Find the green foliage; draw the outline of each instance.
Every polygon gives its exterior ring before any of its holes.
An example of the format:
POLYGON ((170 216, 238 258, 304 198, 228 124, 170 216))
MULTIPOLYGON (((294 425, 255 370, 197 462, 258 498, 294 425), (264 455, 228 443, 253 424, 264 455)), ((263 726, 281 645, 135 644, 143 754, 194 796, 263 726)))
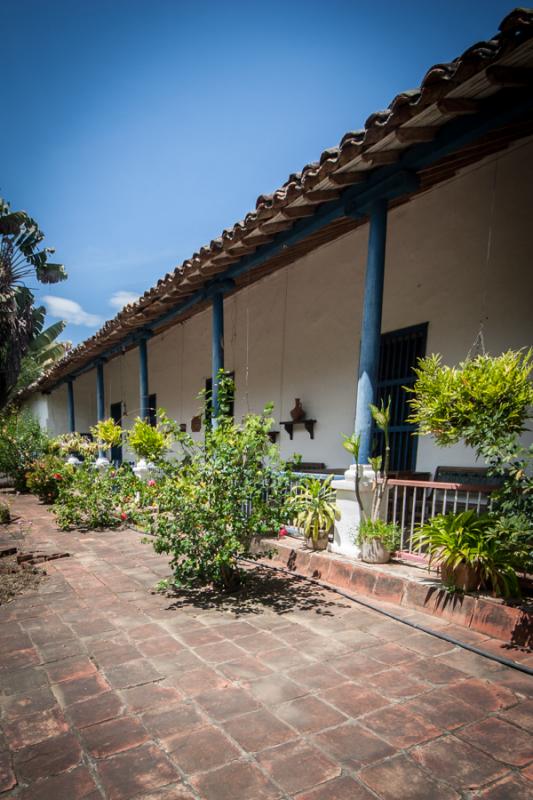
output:
POLYGON ((85 459, 93 458, 98 452, 98 444, 87 437, 75 432, 58 436, 51 440, 49 444, 49 451, 60 455, 64 457, 75 455, 85 459))
POLYGON ((11 521, 11 517, 9 505, 5 502, 0 500, 0 524, 7 524, 11 521))
POLYGON ((120 445, 122 440, 122 434, 123 432, 121 426, 111 418, 99 421, 96 425, 91 428, 91 433, 98 444, 98 445, 104 449, 109 449, 120 445))
POLYGON ((364 542, 374 539, 380 539, 384 548, 392 552, 396 551, 400 544, 401 532, 398 526, 394 523, 390 522, 386 522, 380 519, 372 520, 366 519, 361 521, 355 539, 356 544, 360 545, 364 542))
MULTIPOLYGON (((233 590, 239 584, 241 573, 238 566, 239 557, 255 558, 252 552, 252 537, 268 535, 278 531, 281 524, 286 521, 285 504, 291 475, 280 460, 278 448, 271 443, 268 434, 272 426, 271 407, 267 407, 262 415, 248 415, 239 426, 228 416, 220 414, 212 428, 206 430, 205 443, 197 443, 184 434, 181 441, 189 456, 176 476, 165 482, 158 494, 158 510, 153 514, 151 526, 155 536, 154 545, 156 552, 170 554, 175 583, 179 586, 190 586, 212 583, 227 590, 233 590)), ((225 399, 233 392, 233 382, 226 376, 221 376, 219 394, 222 409, 226 407, 225 399)))
POLYGON ((530 414, 533 401, 533 386, 531 379, 533 368, 533 350, 524 351, 508 351, 497 357, 482 355, 462 363, 457 368, 442 366, 440 356, 432 356, 421 361, 417 370, 417 380, 413 389, 414 397, 410 402, 413 411, 410 421, 420 425, 420 433, 428 433, 435 436, 437 443, 443 446, 454 444, 461 440, 475 449, 477 456, 489 464, 489 475, 501 479, 501 487, 492 493, 492 511, 493 531, 497 531, 502 548, 513 546, 516 557, 521 559, 520 569, 527 570, 533 569, 533 445, 526 449, 518 441, 530 414))
POLYGON ((429 565, 444 566, 454 570, 461 565, 467 565, 475 571, 479 579, 478 587, 488 587, 505 597, 520 596, 520 591, 516 571, 517 561, 516 556, 495 534, 493 519, 488 514, 478 515, 471 509, 457 514, 450 513, 432 518, 414 534, 413 541, 414 545, 427 553, 429 560, 429 565))
POLYGON ((116 470, 97 470, 92 463, 84 462, 81 466, 74 468, 71 480, 60 482, 58 496, 54 506, 58 526, 65 531, 73 528, 84 529, 116 528, 128 520, 130 516, 124 506, 128 485, 133 495, 137 484, 142 483, 133 476, 130 467, 125 465, 116 470))
POLYGON ((42 430, 37 420, 26 410, 12 410, 0 415, 0 472, 13 479, 16 490, 21 491, 26 491, 26 474, 31 464, 46 452, 49 441, 47 436, 42 430))
POLYGON ((47 454, 32 463, 26 475, 26 482, 28 490, 32 493, 37 495, 42 502, 47 503, 54 503, 59 494, 59 488, 61 484, 67 483, 71 480, 73 473, 73 468, 66 464, 62 458, 53 454, 47 454))
POLYGON ((156 463, 161 460, 171 447, 172 442, 175 429, 174 425, 168 418, 163 410, 159 408, 157 426, 151 426, 150 423, 138 417, 136 419, 132 428, 127 434, 127 442, 132 450, 138 458, 143 458, 156 463))
POLYGON ((320 531, 329 532, 333 526, 336 519, 340 519, 340 514, 335 504, 336 492, 331 486, 333 475, 323 481, 317 478, 304 478, 300 484, 294 487, 288 500, 288 509, 294 516, 294 520, 298 526, 302 528, 306 537, 318 541, 320 531))
POLYGON ((412 411, 409 422, 418 425, 420 434, 431 434, 440 446, 448 446, 463 440, 477 451, 489 445, 498 445, 504 437, 522 433, 533 399, 533 386, 531 382, 531 375, 533 368, 533 350, 524 351, 508 351, 496 357, 481 355, 463 362, 457 367, 443 366, 439 355, 433 355, 421 360, 415 370, 417 377, 414 387, 406 390, 414 393, 414 397, 409 401, 412 411))
POLYGON ((0 408, 4 407, 12 397, 17 385, 23 361, 32 340, 42 332, 42 321, 44 317, 44 308, 35 308, 33 292, 23 283, 28 277, 44 284, 55 283, 67 277, 62 265, 49 262, 54 249, 41 246, 44 236, 37 224, 25 211, 11 211, 8 203, 0 197, 0 408))

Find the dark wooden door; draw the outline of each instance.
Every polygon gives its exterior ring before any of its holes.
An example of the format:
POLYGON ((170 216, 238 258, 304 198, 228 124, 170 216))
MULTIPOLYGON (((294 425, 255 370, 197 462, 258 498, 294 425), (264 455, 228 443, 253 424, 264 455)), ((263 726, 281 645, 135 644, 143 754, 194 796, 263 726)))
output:
MULTIPOLYGON (((418 325, 382 334, 380 350, 380 360, 377 389, 377 405, 383 400, 386 404, 391 397, 391 426, 390 431, 391 457, 390 470, 396 472, 413 472, 416 467, 417 439, 413 434, 417 428, 406 421, 410 411, 408 403, 409 394, 404 387, 412 387, 416 378, 413 368, 417 365, 419 358, 425 357, 428 322, 418 325)), ((379 431, 375 431, 374 454, 382 453, 383 438, 379 431)))
MULTIPOLYGON (((122 425, 122 401, 110 404, 110 416, 117 424, 122 425)), ((111 461, 115 466, 119 466, 122 462, 122 446, 120 445, 111 448, 111 461)))

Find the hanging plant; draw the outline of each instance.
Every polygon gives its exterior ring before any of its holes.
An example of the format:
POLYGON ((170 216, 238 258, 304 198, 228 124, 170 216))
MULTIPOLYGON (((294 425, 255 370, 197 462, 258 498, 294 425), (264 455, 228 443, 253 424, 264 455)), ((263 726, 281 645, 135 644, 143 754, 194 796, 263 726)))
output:
POLYGON ((461 440, 478 451, 489 442, 501 442, 506 436, 522 434, 533 403, 533 386, 531 382, 531 374, 533 370, 533 349, 516 351, 510 350, 498 356, 483 354, 467 360, 454 367, 442 365, 440 354, 421 359, 415 371, 417 378, 414 388, 404 387, 415 396, 409 401, 412 412, 408 421, 418 426, 420 434, 432 435, 439 446, 448 446, 457 443, 461 440))

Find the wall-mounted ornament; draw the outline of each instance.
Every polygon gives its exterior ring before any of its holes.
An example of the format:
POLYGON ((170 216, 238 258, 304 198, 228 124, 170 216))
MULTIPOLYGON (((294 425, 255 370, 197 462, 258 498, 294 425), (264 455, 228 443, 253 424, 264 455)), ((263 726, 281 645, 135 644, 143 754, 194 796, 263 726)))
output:
POLYGON ((181 432, 186 432, 187 430, 187 424, 185 423, 180 423, 179 427, 181 432))
POLYGON ((197 415, 192 418, 191 423, 191 431, 196 433, 201 431, 202 423, 201 416, 197 415))
POLYGON ((293 422, 297 422, 305 419, 306 413, 302 405, 300 398, 295 398, 295 404, 294 408, 290 411, 290 415, 293 421, 293 422))

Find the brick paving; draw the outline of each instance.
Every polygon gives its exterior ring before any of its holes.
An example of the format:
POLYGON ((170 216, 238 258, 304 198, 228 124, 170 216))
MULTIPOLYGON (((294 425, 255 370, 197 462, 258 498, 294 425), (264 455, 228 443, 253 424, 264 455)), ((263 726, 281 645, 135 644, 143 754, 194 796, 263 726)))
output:
MULTIPOLYGON (((0 608, 0 797, 28 800, 304 800, 456 800, 522 800, 533 797, 533 678, 391 621, 333 593, 259 569, 254 572, 253 591, 222 600, 208 591, 169 598, 151 592, 153 585, 168 574, 167 563, 133 532, 58 533, 49 511, 30 496, 14 499, 13 509, 29 522, 24 547, 48 551, 68 550, 71 557, 44 564, 48 574, 36 591, 0 608)), ((531 654, 520 650, 515 657, 531 665, 531 654)))

